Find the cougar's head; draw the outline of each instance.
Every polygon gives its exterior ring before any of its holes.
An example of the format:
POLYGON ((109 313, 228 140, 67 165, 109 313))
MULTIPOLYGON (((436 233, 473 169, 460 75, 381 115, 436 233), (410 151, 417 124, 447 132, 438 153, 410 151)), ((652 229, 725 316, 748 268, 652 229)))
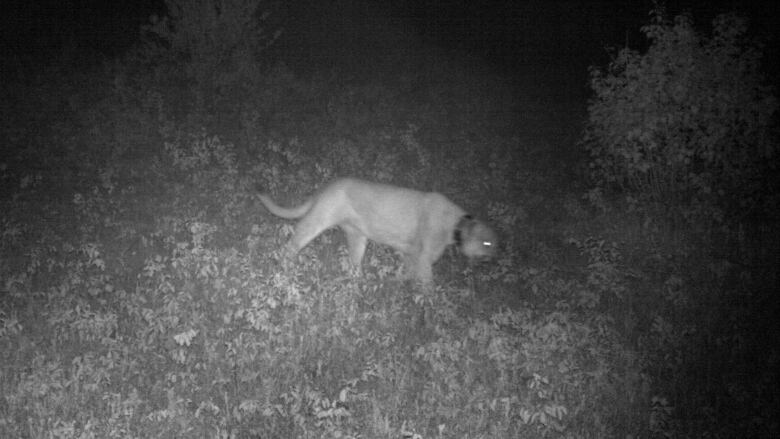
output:
POLYGON ((497 250, 497 237, 495 233, 492 229, 482 222, 473 218, 469 215, 465 215, 459 222, 456 228, 455 235, 455 240, 462 253, 470 259, 486 259, 494 256, 497 250))

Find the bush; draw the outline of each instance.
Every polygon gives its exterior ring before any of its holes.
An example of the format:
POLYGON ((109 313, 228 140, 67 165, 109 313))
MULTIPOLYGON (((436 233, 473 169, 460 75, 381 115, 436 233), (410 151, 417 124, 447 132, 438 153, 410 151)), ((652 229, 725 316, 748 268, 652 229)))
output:
POLYGON ((666 21, 661 11, 655 11, 653 21, 641 29, 651 43, 645 54, 626 48, 621 50, 606 69, 591 67, 591 84, 595 95, 589 103, 589 119, 584 142, 591 155, 590 168, 593 177, 601 188, 619 188, 643 208, 654 207, 672 208, 668 212, 689 222, 703 220, 718 223, 733 212, 753 212, 766 204, 767 186, 772 171, 769 161, 775 154, 771 125, 777 110, 777 102, 759 70, 762 53, 760 44, 748 40, 746 20, 730 14, 718 16, 713 22, 712 36, 705 37, 696 32, 689 17, 679 15, 671 22, 666 21))

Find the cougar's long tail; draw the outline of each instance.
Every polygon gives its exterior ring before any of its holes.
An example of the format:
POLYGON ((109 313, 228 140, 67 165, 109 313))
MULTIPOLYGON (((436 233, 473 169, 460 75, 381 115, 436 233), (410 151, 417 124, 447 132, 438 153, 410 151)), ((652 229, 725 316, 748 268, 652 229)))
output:
POLYGON ((284 208, 275 203, 271 198, 264 194, 261 194, 257 196, 270 212, 277 216, 288 219, 295 219, 304 216, 310 209, 314 200, 311 198, 299 206, 290 208, 284 208))

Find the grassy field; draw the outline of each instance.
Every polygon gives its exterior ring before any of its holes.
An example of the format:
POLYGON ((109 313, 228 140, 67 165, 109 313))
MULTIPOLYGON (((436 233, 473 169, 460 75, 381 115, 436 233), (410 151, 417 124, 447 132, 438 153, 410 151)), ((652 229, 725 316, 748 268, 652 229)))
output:
POLYGON ((242 65, 226 82, 206 87, 185 77, 182 66, 147 63, 133 56, 80 70, 54 67, 3 86, 0 173, 0 438, 183 437, 257 438, 276 437, 448 438, 539 437, 770 437, 780 432, 775 414, 778 349, 766 340, 776 339, 777 250, 773 224, 747 229, 734 241, 710 242, 688 229, 671 227, 631 211, 622 202, 594 194, 586 177, 587 155, 577 144, 587 115, 584 91, 570 77, 541 70, 503 76, 464 56, 430 49, 404 54, 402 62, 353 76, 323 69, 303 74, 280 63, 272 66, 242 65), (293 224, 267 214, 255 197, 262 190, 291 205, 334 177, 347 175, 441 193, 494 226, 501 238, 501 254, 490 263, 470 266, 456 251, 448 251, 434 267, 436 288, 428 293, 398 279, 401 263, 392 249, 370 244, 360 278, 350 278, 344 238, 338 231, 327 232, 301 253, 291 270, 282 270, 279 256, 293 224))

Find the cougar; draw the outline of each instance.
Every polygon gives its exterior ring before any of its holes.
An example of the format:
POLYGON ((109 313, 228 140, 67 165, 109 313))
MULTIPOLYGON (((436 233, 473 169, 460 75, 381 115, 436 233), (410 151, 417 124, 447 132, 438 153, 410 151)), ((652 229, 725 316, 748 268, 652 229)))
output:
POLYGON ((289 208, 280 207, 266 193, 258 196, 268 210, 277 216, 288 219, 301 218, 295 227, 294 234, 287 244, 286 253, 290 256, 294 255, 325 230, 337 226, 346 234, 350 258, 353 265, 359 271, 368 240, 392 247, 403 254, 408 277, 415 278, 426 284, 432 283, 432 266, 439 258, 448 245, 455 244, 464 255, 471 259, 490 258, 496 251, 496 234, 484 223, 474 218, 442 194, 435 192, 425 192, 350 178, 336 179, 323 187, 300 206, 289 208))

